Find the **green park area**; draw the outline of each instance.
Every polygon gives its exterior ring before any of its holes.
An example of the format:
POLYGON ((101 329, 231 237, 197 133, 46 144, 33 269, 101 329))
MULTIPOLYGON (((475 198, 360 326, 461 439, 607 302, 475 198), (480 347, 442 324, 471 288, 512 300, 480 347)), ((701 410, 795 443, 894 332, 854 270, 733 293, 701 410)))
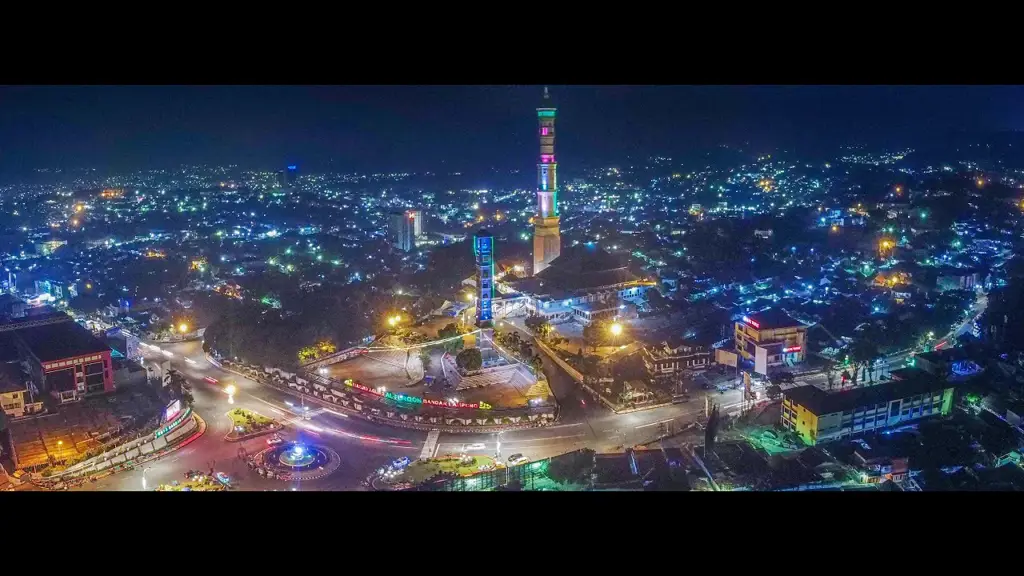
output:
POLYGON ((495 468, 495 459, 487 456, 467 456, 463 458, 456 456, 448 458, 434 458, 423 461, 417 461, 410 464, 396 480, 402 482, 406 482, 416 485, 438 474, 454 474, 460 476, 467 476, 495 468))
POLYGON ((228 416, 231 418, 233 431, 238 434, 247 434, 257 432, 265 429, 271 426, 274 422, 272 419, 252 411, 239 408, 228 411, 228 416))

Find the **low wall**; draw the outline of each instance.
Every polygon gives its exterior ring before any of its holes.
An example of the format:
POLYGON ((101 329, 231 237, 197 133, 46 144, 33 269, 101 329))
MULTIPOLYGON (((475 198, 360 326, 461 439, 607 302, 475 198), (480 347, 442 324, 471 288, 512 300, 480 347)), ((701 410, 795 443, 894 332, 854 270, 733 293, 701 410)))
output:
POLYGON ((50 480, 59 479, 63 480, 93 473, 107 468, 159 450, 173 443, 187 433, 195 429, 197 425, 189 410, 188 417, 181 420, 177 427, 161 434, 165 427, 160 428, 140 438, 127 443, 103 454, 77 464, 57 474, 51 475, 50 480))
POLYGON ((619 407, 609 401, 601 394, 586 384, 583 374, 571 366, 564 360, 553 350, 539 339, 534 336, 534 341, 538 348, 542 350, 545 354, 586 390, 596 397, 607 407, 614 412, 619 413, 619 407))

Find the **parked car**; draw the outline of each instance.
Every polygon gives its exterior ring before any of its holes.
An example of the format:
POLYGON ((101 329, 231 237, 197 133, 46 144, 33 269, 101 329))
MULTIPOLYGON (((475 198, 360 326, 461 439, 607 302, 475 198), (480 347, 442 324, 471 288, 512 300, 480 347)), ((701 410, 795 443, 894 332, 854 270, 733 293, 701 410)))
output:
POLYGON ((487 446, 483 443, 473 443, 471 444, 467 444, 463 445, 462 450, 464 452, 472 450, 485 450, 487 446))
POLYGON ((509 465, 516 465, 527 462, 529 460, 522 453, 512 454, 508 459, 509 465))
POLYGON ((267 444, 271 446, 277 445, 283 443, 283 440, 279 434, 274 434, 267 440, 267 444))

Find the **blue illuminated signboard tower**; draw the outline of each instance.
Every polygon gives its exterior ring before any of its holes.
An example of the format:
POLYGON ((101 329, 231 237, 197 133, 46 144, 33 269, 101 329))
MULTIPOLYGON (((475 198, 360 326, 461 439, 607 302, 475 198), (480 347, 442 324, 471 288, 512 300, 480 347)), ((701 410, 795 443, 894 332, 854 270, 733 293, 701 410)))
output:
POLYGON ((493 246, 493 238, 487 230, 481 230, 474 235, 473 245, 476 264, 478 270, 477 281, 477 302, 476 325, 481 328, 490 327, 492 319, 493 273, 494 263, 493 246))

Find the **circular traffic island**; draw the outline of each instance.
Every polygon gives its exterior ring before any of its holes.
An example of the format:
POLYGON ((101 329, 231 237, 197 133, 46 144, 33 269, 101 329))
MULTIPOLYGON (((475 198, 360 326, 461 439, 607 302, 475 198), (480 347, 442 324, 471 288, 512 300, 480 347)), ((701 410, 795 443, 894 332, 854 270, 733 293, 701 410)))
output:
POLYGON ((336 471, 340 464, 340 457, 335 451, 327 447, 303 443, 291 442, 269 448, 257 454, 254 460, 258 473, 269 478, 290 481, 315 480, 326 476, 336 471))

